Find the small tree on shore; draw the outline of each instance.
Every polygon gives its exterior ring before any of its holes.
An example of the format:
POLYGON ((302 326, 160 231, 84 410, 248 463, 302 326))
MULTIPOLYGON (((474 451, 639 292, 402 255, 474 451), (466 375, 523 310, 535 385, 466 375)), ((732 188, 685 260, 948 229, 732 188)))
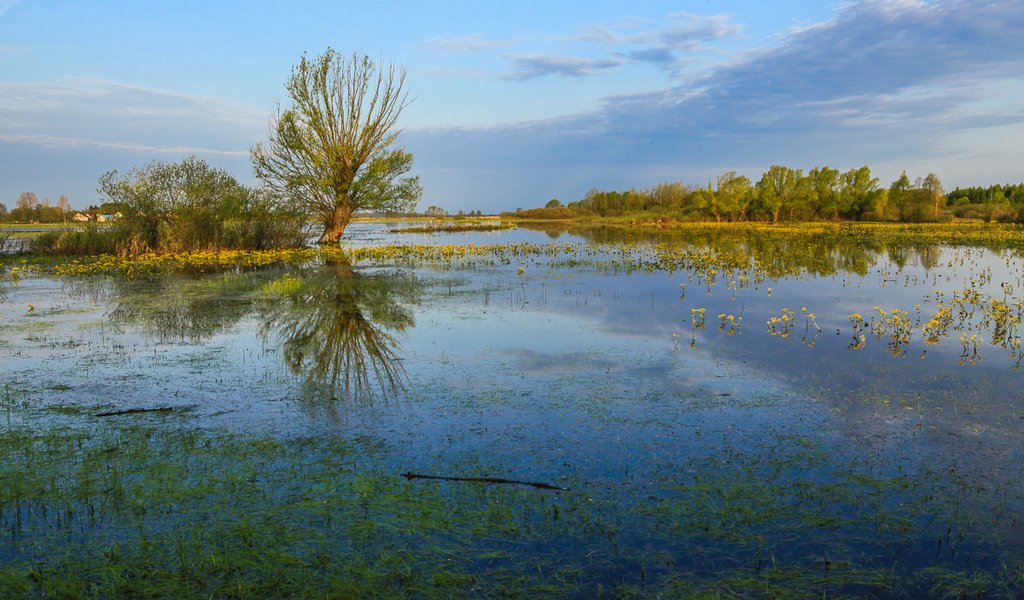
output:
POLYGON ((889 189, 888 198, 889 202, 897 211, 897 219, 902 222, 905 221, 909 211, 911 197, 910 192, 911 186, 910 181, 905 171, 903 171, 900 177, 892 183, 889 189))
POLYGON ((286 86, 292 105, 285 109, 278 107, 273 118, 267 145, 257 144, 251 154, 257 176, 272 188, 286 194, 324 224, 320 243, 334 243, 340 239, 354 212, 362 209, 392 211, 412 210, 422 193, 418 177, 402 177, 412 168, 412 155, 394 146, 398 136, 397 121, 410 101, 404 87, 406 72, 392 64, 377 64, 365 55, 352 54, 349 58, 330 49, 312 59, 304 55, 292 72, 286 86))

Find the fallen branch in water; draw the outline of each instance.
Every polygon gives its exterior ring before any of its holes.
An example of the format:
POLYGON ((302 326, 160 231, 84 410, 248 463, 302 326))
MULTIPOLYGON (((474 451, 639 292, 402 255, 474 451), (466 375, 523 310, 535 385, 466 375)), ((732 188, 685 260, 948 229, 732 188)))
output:
POLYGON ((499 478, 485 477, 464 477, 442 476, 429 475, 407 472, 400 475, 408 479, 424 479, 448 481, 477 482, 483 483, 500 484, 525 485, 539 489, 559 491, 569 491, 568 488, 559 487, 545 483, 532 482, 499 478))
POLYGON ((176 407, 159 407, 157 408, 134 408, 122 410, 106 412, 96 413, 92 416, 97 417, 106 417, 142 413, 155 413, 172 412, 180 409, 176 407))

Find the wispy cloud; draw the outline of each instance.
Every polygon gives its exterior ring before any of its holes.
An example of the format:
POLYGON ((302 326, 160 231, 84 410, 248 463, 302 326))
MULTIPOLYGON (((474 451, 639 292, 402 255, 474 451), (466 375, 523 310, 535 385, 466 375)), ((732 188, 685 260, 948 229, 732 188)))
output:
POLYGON ((130 142, 106 141, 84 138, 62 137, 46 135, 12 135, 0 133, 0 142, 31 145, 37 147, 64 150, 75 149, 93 149, 126 151, 150 155, 157 154, 165 154, 179 157, 190 154, 195 154, 230 157, 249 157, 249 150, 224 150, 220 149, 194 146, 163 146, 149 145, 130 142))
POLYGON ((92 145, 96 147, 163 151, 167 149, 190 148, 230 154, 243 151, 264 135, 267 124, 267 114, 216 99, 130 85, 92 78, 69 78, 51 82, 0 82, 0 128, 6 140, 28 143, 92 145))
POLYGON ((499 48, 507 47, 513 44, 511 40, 487 38, 481 34, 474 34, 466 36, 458 37, 434 38, 428 41, 431 51, 441 54, 463 54, 474 53, 499 48))
POLYGON ((578 56, 532 54, 515 57, 514 61, 516 66, 516 71, 502 77, 508 80, 526 80, 551 75, 556 75, 564 77, 584 77, 594 75, 604 70, 618 66, 625 62, 623 58, 615 56, 601 59, 592 59, 578 56))
POLYGON ((662 64, 669 64, 675 62, 676 58, 670 49, 662 48, 646 48, 646 49, 630 51, 627 55, 629 59, 638 62, 662 64))
POLYGON ((705 43, 734 36, 740 33, 742 29, 739 25, 730 22, 729 16, 721 15, 703 16, 682 12, 669 15, 668 24, 662 27, 625 36, 624 41, 635 44, 646 44, 658 49, 692 51, 700 49, 705 43))
POLYGON ((0 194, 10 195, 27 189, 42 194, 68 194, 75 206, 84 206, 95 201, 95 182, 102 173, 112 169, 126 169, 148 163, 154 159, 175 160, 192 153, 216 166, 228 169, 247 182, 251 181, 248 148, 267 134, 268 115, 244 106, 208 97, 190 95, 90 78, 69 78, 47 82, 0 82, 0 194))
POLYGON ((19 0, 0 0, 0 18, 12 8, 19 3, 19 0))
MULTIPOLYGON (((943 163, 962 173, 965 167, 955 163, 970 150, 953 147, 944 141, 984 127, 1018 131, 1024 122, 1024 57, 1019 48, 1024 35, 1024 4, 1018 0, 998 0, 981 4, 967 0, 936 0, 932 2, 867 0, 847 3, 831 20, 788 33, 773 46, 735 59, 708 72, 698 80, 657 92, 609 97, 598 112, 477 132, 432 133, 428 147, 439 149, 425 166, 479 169, 506 161, 520 169, 557 168, 593 179, 595 186, 615 172, 628 182, 636 172, 654 173, 672 171, 700 175, 716 167, 763 169, 776 161, 798 166, 826 163, 839 167, 932 162, 940 176, 943 163)), ((524 76, 589 74, 616 65, 584 60, 558 62, 534 59, 517 65, 524 76)), ((416 132, 408 145, 414 150, 428 140, 416 132)), ((594 39, 612 39, 594 30, 587 34, 594 39)))
POLYGON ((645 19, 614 25, 591 24, 583 27, 579 33, 573 36, 574 40, 617 46, 629 44, 689 50, 697 48, 700 44, 737 35, 743 30, 739 25, 731 22, 727 15, 716 15, 704 16, 686 12, 670 13, 666 18, 661 20, 645 19))
POLYGON ((509 80, 527 80, 550 75, 566 77, 582 77, 595 76, 612 68, 634 63, 654 64, 670 71, 676 70, 682 61, 702 50, 711 42, 738 34, 741 28, 724 15, 702 16, 689 13, 672 13, 664 21, 642 20, 611 26, 596 24, 587 25, 578 33, 570 37, 569 41, 577 44, 581 42, 598 46, 600 56, 588 58, 574 54, 538 53, 508 56, 516 69, 502 78, 509 80))

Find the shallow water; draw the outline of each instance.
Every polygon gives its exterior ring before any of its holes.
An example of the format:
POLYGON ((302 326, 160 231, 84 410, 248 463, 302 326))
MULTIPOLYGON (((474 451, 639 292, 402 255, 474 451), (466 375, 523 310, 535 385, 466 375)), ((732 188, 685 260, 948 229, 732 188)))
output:
MULTIPOLYGON (((0 376, 7 398, 31 407, 80 407, 85 414, 7 412, 4 431, 41 426, 40 418, 87 428, 97 421, 88 414, 131 408, 178 407, 171 426, 265 434, 372 440, 387 450, 378 458, 380 472, 493 477, 548 483, 572 490, 550 499, 532 490, 517 502, 553 502, 597 525, 533 523, 538 532, 522 541, 560 568, 576 569, 575 594, 630 585, 655 591, 682 578, 690 583, 748 577, 801 590, 881 594, 936 590, 942 581, 984 572, 981 590, 1008 590, 1019 573, 1010 567, 1023 550, 1024 398, 1014 345, 992 346, 993 326, 978 305, 962 333, 984 337, 977 348, 955 331, 928 345, 920 332, 899 343, 865 328, 863 345, 849 317, 899 309, 924 322, 957 290, 970 289, 1013 303, 1021 296, 1021 259, 1009 251, 962 247, 793 249, 768 251, 761 275, 731 280, 722 272, 710 283, 706 271, 650 272, 611 264, 613 231, 511 231, 438 235, 389 233, 390 226, 357 223, 346 236, 349 244, 567 244, 594 248, 593 252, 466 264, 346 263, 245 273, 183 274, 136 280, 28 277, 4 289, 0 312, 0 376), (769 320, 791 310, 793 326, 772 333, 769 320)), ((663 234, 645 240, 628 231, 630 249, 703 243, 663 234)), ((519 542, 508 533, 486 542, 504 549, 519 542)), ((163 414, 140 414, 144 421, 165 423, 163 414)))

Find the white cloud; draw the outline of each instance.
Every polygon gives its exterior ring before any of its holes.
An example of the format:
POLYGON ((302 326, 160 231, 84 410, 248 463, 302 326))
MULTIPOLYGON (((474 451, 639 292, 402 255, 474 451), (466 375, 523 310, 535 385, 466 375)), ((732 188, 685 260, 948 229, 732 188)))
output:
POLYGON ((216 166, 230 170, 244 181, 252 181, 247 149, 266 135, 268 114, 217 99, 128 85, 99 79, 74 78, 47 82, 0 82, 0 200, 28 189, 50 195, 68 194, 76 206, 95 202, 95 184, 101 174, 112 169, 125 169, 148 163, 154 159, 175 160, 192 153, 216 166))
POLYGON ((267 114, 217 99, 189 95, 90 78, 68 78, 51 82, 0 82, 0 128, 8 142, 16 138, 23 143, 58 143, 91 144, 97 147, 110 147, 143 149, 202 148, 230 153, 243 151, 266 134, 267 114))
POLYGON ((4 16, 9 10, 19 3, 19 0, 0 0, 0 17, 4 16))
POLYGON ((702 16, 689 13, 672 13, 662 21, 644 20, 610 26, 598 24, 587 25, 578 33, 568 38, 569 42, 594 44, 601 47, 602 55, 596 58, 563 53, 540 53, 512 55, 506 56, 514 63, 515 71, 501 78, 509 80, 528 80, 549 75, 568 77, 587 77, 597 75, 612 68, 633 63, 644 63, 657 65, 670 72, 675 72, 688 57, 703 50, 708 43, 738 34, 741 28, 724 15, 702 16))
POLYGON ((623 58, 615 56, 601 59, 592 59, 578 56, 566 55, 554 55, 530 54, 515 57, 516 71, 502 78, 510 80, 526 80, 551 75, 566 77, 583 77, 592 76, 604 70, 618 66, 625 62, 623 58))
POLYGON ((248 150, 224 150, 194 146, 157 146, 126 142, 111 142, 82 138, 62 137, 46 135, 13 135, 0 133, 0 142, 5 142, 24 145, 30 145, 42 148, 65 150, 74 149, 96 149, 125 151, 143 154, 167 154, 177 156, 196 154, 232 157, 245 157, 250 156, 248 150))
POLYGON ((506 47, 512 45, 512 41, 500 39, 489 39, 481 34, 473 34, 467 36, 443 38, 433 38, 427 42, 433 52, 441 54, 466 54, 479 52, 492 49, 506 47))
MULTIPOLYGON (((775 40, 772 46, 737 57, 704 72, 698 80, 652 92, 608 97, 596 111, 552 120, 477 128, 409 130, 402 138, 423 174, 428 197, 492 198, 490 208, 530 206, 554 196, 572 201, 592 186, 625 188, 671 177, 694 181, 731 168, 755 176, 773 162, 807 168, 821 163, 844 169, 867 164, 895 171, 937 172, 948 186, 1021 179, 1016 149, 1024 126, 1024 61, 1019 40, 1024 39, 1024 4, 1019 0, 949 0, 885 2, 871 0, 846 3, 830 20, 791 31, 775 40)), ((55 177, 74 162, 95 161, 106 170, 114 153, 140 163, 171 152, 218 153, 241 174, 248 168, 245 149, 266 135, 267 114, 218 100, 87 79, 43 83, 0 83, 0 184, 9 185, 32 165, 46 165, 42 147, 72 158, 53 170, 55 177), (35 161, 15 163, 21 148, 28 148, 35 161), (58 148, 96 148, 96 152, 60 152, 58 148)), ((731 20, 706 17, 696 21, 684 16, 662 23, 640 21, 584 30, 574 42, 587 41, 596 52, 551 52, 506 56, 516 68, 506 78, 595 76, 642 61, 663 66, 679 60, 696 44, 707 44, 737 31, 731 20)), ((461 48, 471 52, 477 39, 469 35, 461 48)))

